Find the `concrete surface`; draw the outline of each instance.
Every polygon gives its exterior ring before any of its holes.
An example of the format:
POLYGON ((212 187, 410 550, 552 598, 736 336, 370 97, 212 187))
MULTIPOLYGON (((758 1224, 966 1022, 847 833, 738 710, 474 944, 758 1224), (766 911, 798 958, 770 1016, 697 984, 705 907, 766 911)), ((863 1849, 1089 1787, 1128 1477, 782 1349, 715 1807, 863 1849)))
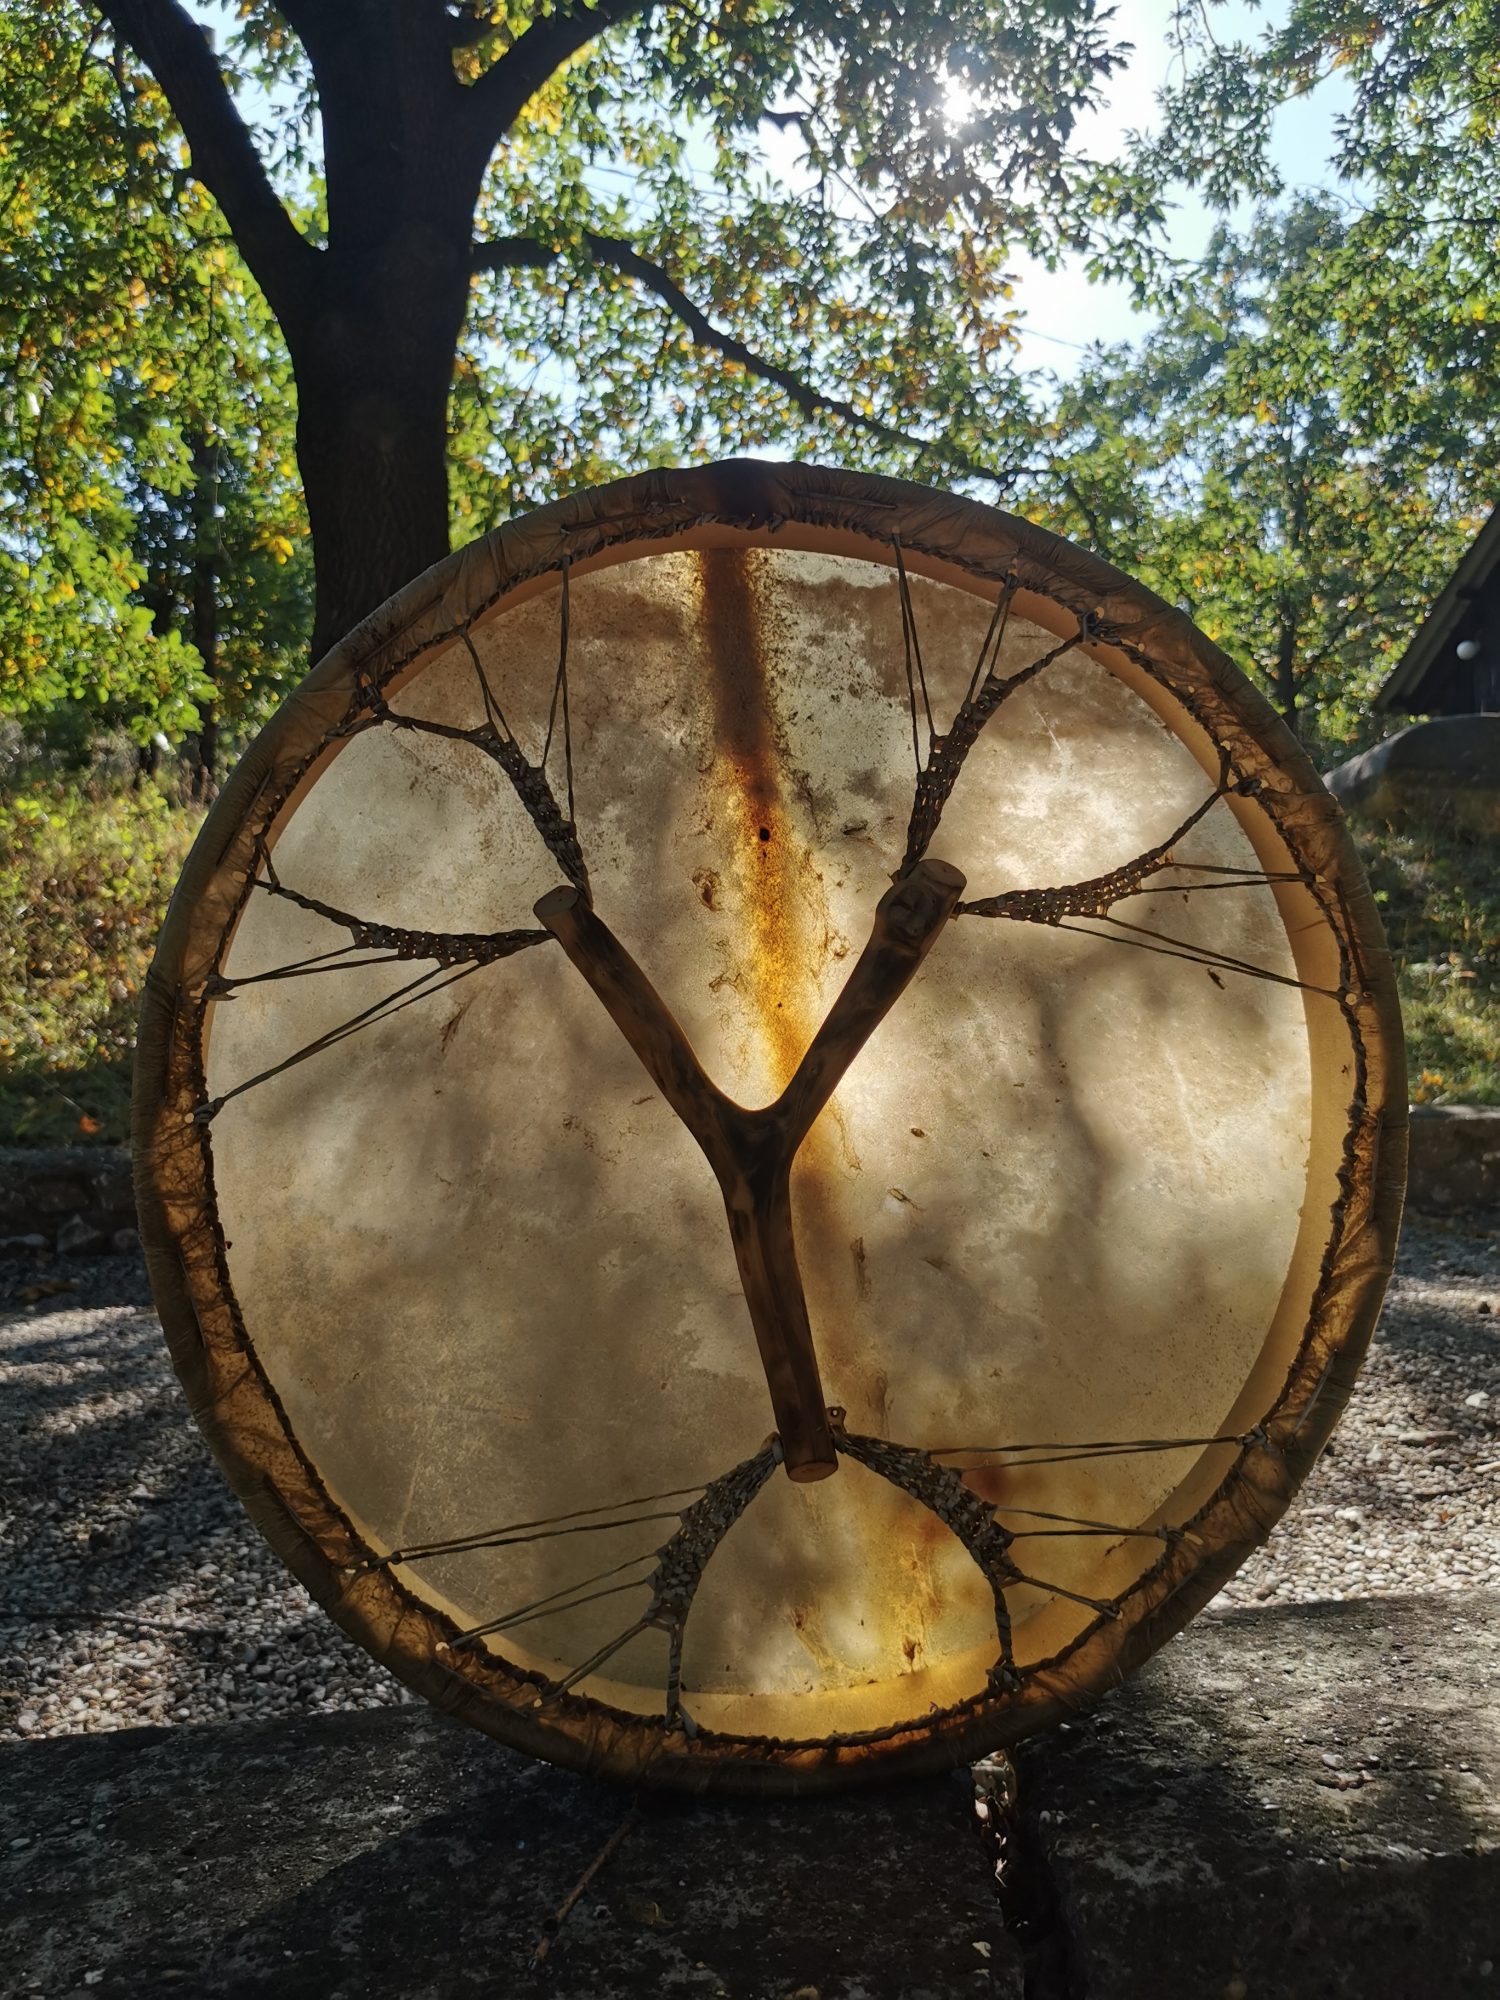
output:
POLYGON ((1029 1995, 1048 2000, 1451 2000, 1500 1992, 1500 1591, 1240 1611, 1201 1620, 1086 1721, 1022 1754, 1019 1776, 1026 1897, 1035 1961, 1029 1995))
POLYGON ((672 1995, 778 2000, 1021 2000, 1045 2000, 1456 2000, 1500 1991, 1500 1591, 1211 1612, 1088 1718, 1023 1751, 999 1899, 968 1776, 840 1799, 761 1807, 652 1805, 521 1760, 425 1710, 401 1709, 258 1723, 50 1738, 0 1751, 0 1993, 56 1996, 193 1994, 285 2000, 503 2000, 535 1992, 576 2000, 672 1995), (557 1930, 544 1968, 534 1957, 569 1892, 623 1823, 625 1833, 557 1930))
POLYGON ((522 1759, 424 1709, 398 1709, 255 1724, 119 1732, 7 1746, 0 1754, 0 1993, 17 1994, 351 2000, 360 1995, 420 2000, 505 2000, 534 1993, 570 2000, 677 1995, 697 2000, 1021 2000, 1014 1948, 1004 1934, 968 1775, 856 1797, 771 1806, 643 1807, 558 1931, 544 1970, 533 1967, 534 1950, 569 1891, 631 1809, 630 1798, 522 1759))

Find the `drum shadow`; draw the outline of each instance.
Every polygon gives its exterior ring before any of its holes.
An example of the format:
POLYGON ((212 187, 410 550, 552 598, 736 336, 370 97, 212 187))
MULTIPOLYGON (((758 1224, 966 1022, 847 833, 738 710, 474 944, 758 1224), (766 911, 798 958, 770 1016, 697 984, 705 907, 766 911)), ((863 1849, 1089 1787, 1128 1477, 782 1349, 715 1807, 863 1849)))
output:
MULTIPOLYGON (((564 2000, 687 1989, 774 1997, 805 1987, 898 2000, 914 1992, 988 1990, 975 1940, 1001 1948, 999 1921, 966 1775, 832 1799, 717 1803, 640 1799, 517 1757, 429 1714, 325 1717, 271 1728, 185 1731, 91 1744, 58 1767, 64 1797, 85 1786, 94 1799, 87 1826, 53 1839, 41 1894, 11 1907, 18 1962, 47 1962, 54 1990, 71 1990, 64 1967, 90 1967, 90 1985, 110 1997, 178 1990, 293 2000, 347 2000, 371 1994, 554 1995, 564 2000), (625 1834, 560 1924, 556 1913, 621 1826, 625 1834), (51 1938, 38 1936, 42 1903, 52 1906, 51 1938)), ((34 1784, 16 1765, 22 1809, 34 1784)))

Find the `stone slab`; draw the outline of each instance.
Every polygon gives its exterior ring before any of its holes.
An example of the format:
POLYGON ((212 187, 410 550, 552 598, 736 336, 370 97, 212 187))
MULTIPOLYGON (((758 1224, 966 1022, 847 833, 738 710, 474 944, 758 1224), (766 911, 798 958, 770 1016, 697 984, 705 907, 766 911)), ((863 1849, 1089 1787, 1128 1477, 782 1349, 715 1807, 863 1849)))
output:
POLYGON ((1436 1212, 1500 1208, 1500 1106, 1413 1106, 1410 1117, 1410 1141, 1408 1199, 1413 1207, 1436 1212))
MULTIPOLYGON (((58 1240, 68 1229, 84 1230, 103 1247, 125 1230, 134 1236, 136 1219, 129 1152, 124 1147, 102 1146, 48 1148, 0 1147, 0 1254, 27 1255, 26 1239, 41 1235, 45 1249, 59 1248, 66 1254, 70 1246, 58 1240)), ((80 1250, 85 1247, 80 1241, 71 1247, 80 1250)))
POLYGON ((1325 774, 1325 782, 1346 809, 1394 822, 1410 817, 1456 826, 1481 835, 1500 834, 1500 714, 1440 716, 1404 729, 1325 774))
POLYGON ((1500 1591, 1245 1610, 1203 1618, 1088 1719, 1022 1754, 1019 1777, 1034 1923, 1049 1933, 1046 1971, 1029 1993, 1108 2000, 1438 2000, 1500 1995, 1500 1591))
POLYGON ((640 1805, 638 1818, 560 1927, 543 1970, 532 1959, 551 1916, 631 1808, 629 1796, 526 1761, 426 1709, 402 1708, 257 1724, 96 1734, 13 1745, 0 1752, 0 1991, 8 1995, 214 1996, 214 2000, 504 2000, 535 1993, 562 2000, 675 1995, 704 2000, 1021 2000, 1018 1960, 1004 1932, 968 1775, 898 1789, 776 1805, 640 1805))

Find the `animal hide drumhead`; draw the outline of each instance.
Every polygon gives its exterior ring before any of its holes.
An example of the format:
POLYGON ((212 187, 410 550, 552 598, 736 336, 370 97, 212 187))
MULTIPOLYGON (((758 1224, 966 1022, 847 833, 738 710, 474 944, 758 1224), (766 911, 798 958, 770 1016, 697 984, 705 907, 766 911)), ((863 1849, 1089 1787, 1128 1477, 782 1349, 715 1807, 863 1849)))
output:
POLYGON ((326 657, 248 752, 205 824, 163 930, 141 1031, 135 1127, 143 1234, 165 1327, 198 1418, 259 1527, 344 1629, 434 1703, 535 1754, 636 1782, 783 1791, 971 1759, 1084 1703, 1178 1628, 1267 1533, 1336 1420, 1373 1324, 1393 1253, 1404 1166, 1404 1074, 1390 968, 1367 890, 1336 810, 1299 747, 1237 670, 1178 614, 1107 566, 1021 520, 910 485, 812 468, 740 464, 625 480, 506 526, 423 576, 326 657))

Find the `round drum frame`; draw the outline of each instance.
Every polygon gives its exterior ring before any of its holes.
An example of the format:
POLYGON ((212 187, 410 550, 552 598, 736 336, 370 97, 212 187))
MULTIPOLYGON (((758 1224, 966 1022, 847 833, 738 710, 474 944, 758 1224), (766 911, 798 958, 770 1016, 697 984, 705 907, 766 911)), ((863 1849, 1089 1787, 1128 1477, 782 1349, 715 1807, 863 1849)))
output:
POLYGON ((346 1632, 426 1700, 514 1747, 583 1772, 678 1789, 782 1795, 938 1770, 990 1753, 1083 1708, 1185 1625, 1270 1531, 1337 1421, 1368 1343, 1394 1257, 1405 1175, 1406 1091, 1399 1008, 1380 922, 1340 815, 1301 747, 1238 670, 1181 615, 1108 565, 1023 520, 905 483, 813 467, 736 462, 700 470, 650 473, 566 500, 500 529, 433 568, 360 625, 316 667, 246 754, 210 814, 179 883, 148 980, 137 1054, 134 1123, 137 1196, 152 1287, 193 1412, 248 1513, 289 1568, 346 1632), (211 1135, 195 1112, 205 1096, 203 1056, 214 1000, 205 988, 247 895, 258 833, 295 802, 337 748, 359 703, 452 639, 482 611, 551 586, 566 562, 574 577, 660 549, 761 545, 775 543, 890 565, 894 540, 911 571, 972 589, 1008 581, 1028 617, 1099 657, 1163 714, 1208 770, 1231 769, 1252 801, 1239 813, 1264 866, 1298 876, 1287 896, 1309 898, 1322 922, 1287 934, 1323 957, 1298 975, 1338 988, 1337 1022, 1313 1060, 1337 1074, 1342 1156, 1336 1199, 1317 1223, 1311 1312, 1295 1363, 1218 1487, 1123 1599, 1118 1617, 1097 1619, 1054 1657, 952 1709, 856 1736, 807 1742, 689 1733, 567 1692, 539 1709, 536 1684, 492 1657, 453 1651, 451 1624, 372 1556, 305 1456, 243 1327, 216 1212, 211 1135))

